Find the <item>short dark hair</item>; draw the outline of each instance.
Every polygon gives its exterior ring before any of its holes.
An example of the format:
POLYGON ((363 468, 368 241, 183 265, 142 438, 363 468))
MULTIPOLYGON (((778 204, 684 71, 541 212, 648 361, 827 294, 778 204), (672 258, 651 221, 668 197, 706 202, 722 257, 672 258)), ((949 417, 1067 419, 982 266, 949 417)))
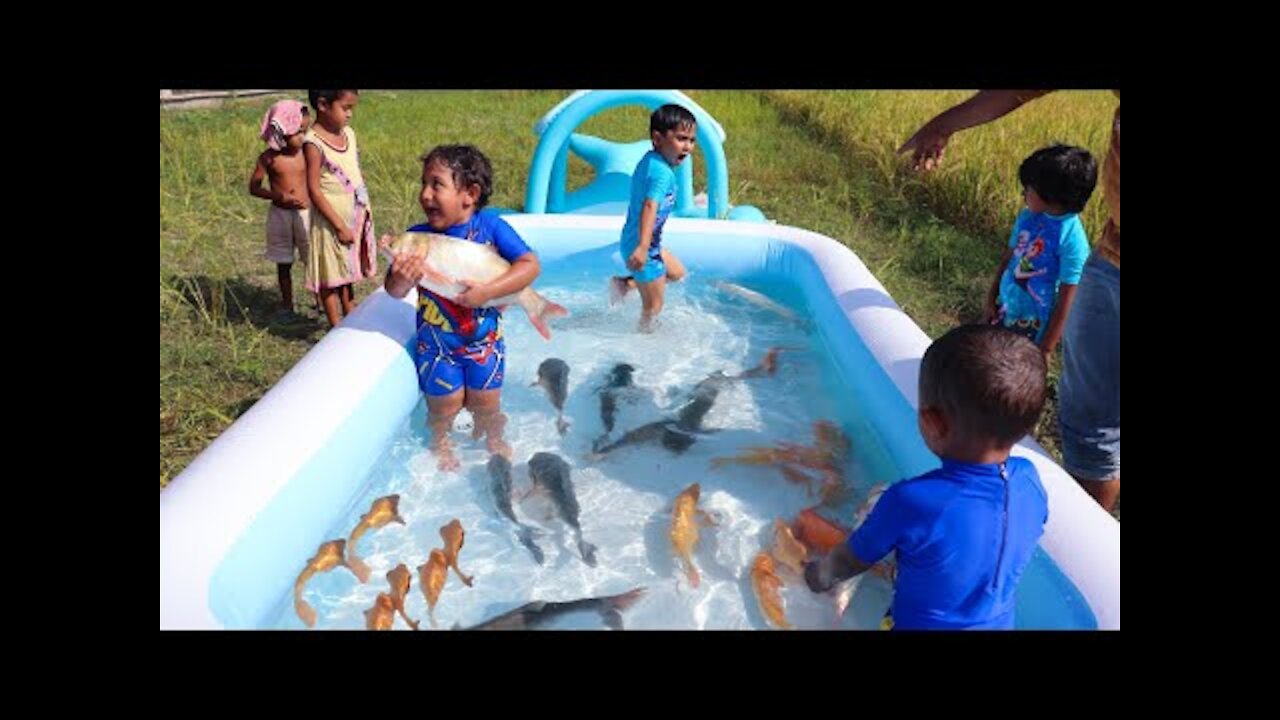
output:
POLYGON ((650 132, 664 133, 672 129, 684 127, 696 127, 696 118, 691 112, 682 106, 675 104, 667 104, 658 108, 650 115, 650 132))
POLYGON ((354 89, 348 90, 340 90, 308 90, 308 103, 318 112, 318 103, 320 99, 324 99, 327 103, 332 105, 344 93, 349 92, 358 96, 359 90, 354 89))
POLYGON ((493 174, 490 161, 479 149, 471 145, 439 145, 420 158, 426 167, 437 162, 450 169, 455 186, 463 190, 475 184, 480 186, 480 196, 477 202, 477 208, 483 208, 487 203, 493 191, 493 174))
POLYGON ((954 328, 932 343, 924 355, 919 377, 919 403, 921 407, 938 407, 961 433, 996 442, 1002 446, 1011 446, 1035 427, 1045 404, 1047 389, 1047 368, 1044 356, 1036 344, 1024 336, 998 325, 969 324, 954 328))
POLYGON ((1057 144, 1038 150, 1024 160, 1019 169, 1019 178, 1023 186, 1034 189, 1039 196, 1048 203, 1063 206, 1066 212, 1077 213, 1082 211, 1095 188, 1097 180, 1097 165, 1090 153, 1084 148, 1057 144))

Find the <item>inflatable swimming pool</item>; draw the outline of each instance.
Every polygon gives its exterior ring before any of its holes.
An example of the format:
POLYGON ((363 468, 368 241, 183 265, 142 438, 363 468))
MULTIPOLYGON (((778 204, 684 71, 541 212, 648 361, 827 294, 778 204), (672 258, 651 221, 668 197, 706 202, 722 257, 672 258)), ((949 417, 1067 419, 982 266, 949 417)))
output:
MULTIPOLYGON (((208 447, 160 495, 160 628, 276 628, 298 572, 314 551, 365 497, 371 470, 422 403, 409 347, 414 331, 412 295, 397 301, 379 289, 309 352, 269 392, 208 447)), ((785 289, 806 308, 834 398, 856 397, 851 418, 885 452, 892 477, 911 477, 939 464, 918 435, 916 416, 918 368, 930 339, 898 306, 852 251, 833 239, 803 229, 766 223, 756 207, 729 205, 723 129, 696 103, 676 91, 584 91, 570 95, 533 128, 541 138, 530 174, 525 212, 503 215, 541 256, 545 276, 586 267, 587 259, 616 252, 630 171, 648 141, 624 144, 572 133, 579 124, 603 110, 625 104, 685 103, 699 119, 697 144, 709 164, 707 206, 695 204, 688 162, 678 175, 677 206, 664 231, 664 242, 702 276, 785 289), (590 184, 572 194, 565 187, 567 153, 580 153, 598 172, 590 184)), ((1038 551, 1020 582, 1016 624, 1021 628, 1067 629, 1120 628, 1120 526, 1028 437, 1014 450, 1036 464, 1049 497, 1050 517, 1038 551)), ((556 288, 538 283, 544 295, 556 288)))
MULTIPOLYGON (((303 563, 360 496, 370 470, 395 432, 421 402, 408 345, 413 333, 413 308, 408 300, 396 300, 379 290, 317 345, 256 404, 215 441, 160 496, 160 627, 165 628, 260 628, 277 618, 303 563), (337 385, 330 380, 341 375, 349 379, 337 385)), ((872 412, 862 419, 878 436, 901 476, 915 475, 939 463, 919 439, 915 417, 918 367, 930 339, 907 317, 851 250, 825 236, 791 226, 674 218, 667 224, 666 242, 700 273, 742 283, 787 283, 801 295, 835 372, 830 384, 859 397, 872 412)), ((1020 587, 1019 627, 1119 629, 1119 523, 1097 505, 1029 438, 1014 451, 1036 463, 1049 498, 1050 517, 1040 548, 1020 587)), ((623 219, 612 215, 507 215, 507 219, 540 253, 548 269, 613 245, 623 219)))

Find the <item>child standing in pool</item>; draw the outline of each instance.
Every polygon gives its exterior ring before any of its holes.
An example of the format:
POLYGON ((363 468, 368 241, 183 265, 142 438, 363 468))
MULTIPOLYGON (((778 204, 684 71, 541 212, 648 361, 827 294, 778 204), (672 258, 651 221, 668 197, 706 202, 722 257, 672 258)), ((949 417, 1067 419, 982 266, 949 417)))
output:
MULTIPOLYGON (((518 233, 494 211, 485 208, 493 191, 493 172, 488 158, 471 145, 442 145, 423 155, 422 186, 419 199, 428 222, 408 228, 408 232, 438 233, 488 246, 511 266, 502 274, 484 283, 470 285, 458 297, 446 298, 418 284, 431 271, 424 257, 410 253, 395 255, 383 286, 392 297, 401 298, 417 287, 417 340, 414 356, 420 390, 425 395, 433 438, 432 449, 443 472, 460 468, 449 437, 456 416, 465 406, 474 419, 473 439, 487 438, 487 451, 511 459, 512 448, 503 439, 506 417, 500 410, 506 356, 501 307, 485 307, 491 300, 517 293, 530 286, 541 272, 540 261, 518 233)), ((552 315, 565 314, 565 309, 553 303, 548 308, 552 315)))
POLYGON ((686 275, 686 270, 677 257, 662 245, 662 229, 675 204, 676 179, 675 170, 692 152, 695 144, 696 120, 692 113, 681 105, 669 104, 658 108, 651 114, 650 127, 653 149, 640 160, 632 176, 629 206, 619 245, 622 258, 633 274, 629 276, 614 276, 610 282, 610 299, 615 304, 633 287, 639 289, 643 305, 639 328, 640 332, 652 332, 654 320, 663 308, 666 281, 677 282, 686 275))

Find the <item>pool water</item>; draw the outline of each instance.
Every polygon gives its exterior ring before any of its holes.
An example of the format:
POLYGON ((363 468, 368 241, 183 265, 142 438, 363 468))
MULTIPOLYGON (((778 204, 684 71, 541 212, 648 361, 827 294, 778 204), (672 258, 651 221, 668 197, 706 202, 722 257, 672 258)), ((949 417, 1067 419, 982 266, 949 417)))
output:
MULTIPOLYGON (((561 258, 547 259, 535 288, 573 313, 551 322, 552 341, 543 341, 517 306, 503 313, 507 353, 503 398, 516 493, 529 487, 528 460, 536 452, 556 452, 571 466, 584 539, 597 547, 595 568, 582 562, 572 530, 552 515, 546 498, 536 495, 515 505, 519 520, 537 528, 545 562, 540 565, 516 537, 516 527, 499 512, 491 495, 485 445, 470 438, 471 418, 465 410, 457 417, 452 438, 462 467, 456 472, 437 471, 421 399, 385 450, 329 538, 346 537, 375 498, 397 492, 406 526, 392 524, 362 536, 357 552, 373 572, 364 586, 343 568, 312 578, 303 597, 318 611, 317 629, 359 629, 377 594, 388 589, 383 575, 401 561, 414 572, 406 612, 431 629, 417 569, 442 542, 438 529, 457 517, 467 532, 458 565, 476 581, 468 588, 451 572, 435 611, 440 629, 472 626, 534 600, 561 601, 616 594, 644 585, 647 594, 622 614, 626 629, 767 629, 748 576, 754 555, 771 546, 774 519, 790 519, 819 500, 772 468, 736 466, 712 469, 710 460, 781 441, 811 444, 814 421, 835 421, 853 442, 845 477, 851 491, 842 504, 822 510, 847 526, 873 486, 901 476, 868 420, 877 408, 861 406, 859 392, 840 385, 827 347, 806 318, 803 296, 791 283, 768 284, 757 278, 743 284, 795 312, 790 318, 725 291, 714 276, 694 270, 684 282, 668 286, 665 308, 654 334, 637 334, 640 300, 634 292, 620 305, 609 307, 605 279, 623 269, 613 246, 561 258), (717 370, 733 376, 758 364, 770 347, 783 347, 776 374, 727 384, 704 420, 709 431, 680 455, 653 443, 622 447, 600 459, 591 457, 592 442, 603 433, 598 389, 615 363, 627 362, 636 368, 630 401, 620 404, 612 439, 644 423, 673 416, 698 382, 717 370), (718 524, 703 531, 694 557, 703 581, 691 588, 671 549, 671 501, 693 481, 701 483, 701 507, 718 518, 718 524), (570 367, 564 416, 572 425, 562 437, 556 430, 556 412, 543 388, 531 386, 539 363, 554 356, 570 367)), ((892 598, 892 586, 877 575, 861 575, 847 613, 837 622, 832 597, 810 593, 802 581, 781 571, 787 619, 798 628, 876 629, 892 598)), ((1083 600, 1042 551, 1038 551, 1023 579, 1018 604, 1018 627, 1088 627, 1093 620, 1083 600)), ((587 611, 561 616, 544 626, 553 629, 603 629, 599 614, 587 611)), ((289 597, 282 597, 272 628, 302 629, 289 597)))

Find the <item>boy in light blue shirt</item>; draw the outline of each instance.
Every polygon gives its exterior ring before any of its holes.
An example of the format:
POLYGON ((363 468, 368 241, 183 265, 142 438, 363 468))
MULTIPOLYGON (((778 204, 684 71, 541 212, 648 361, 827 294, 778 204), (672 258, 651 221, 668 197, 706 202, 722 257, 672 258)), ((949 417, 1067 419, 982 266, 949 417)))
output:
POLYGON ((650 130, 654 149, 646 154, 638 164, 632 176, 630 198, 626 220, 620 239, 620 251, 622 258, 634 275, 612 277, 610 283, 611 303, 617 303, 633 286, 639 290, 643 306, 639 328, 641 332, 652 332, 654 319, 662 311, 666 281, 677 282, 686 275, 686 270, 677 257, 661 245, 663 227, 675 205, 676 181, 675 170, 694 150, 697 121, 690 111, 680 105, 668 104, 655 110, 650 119, 650 130))

